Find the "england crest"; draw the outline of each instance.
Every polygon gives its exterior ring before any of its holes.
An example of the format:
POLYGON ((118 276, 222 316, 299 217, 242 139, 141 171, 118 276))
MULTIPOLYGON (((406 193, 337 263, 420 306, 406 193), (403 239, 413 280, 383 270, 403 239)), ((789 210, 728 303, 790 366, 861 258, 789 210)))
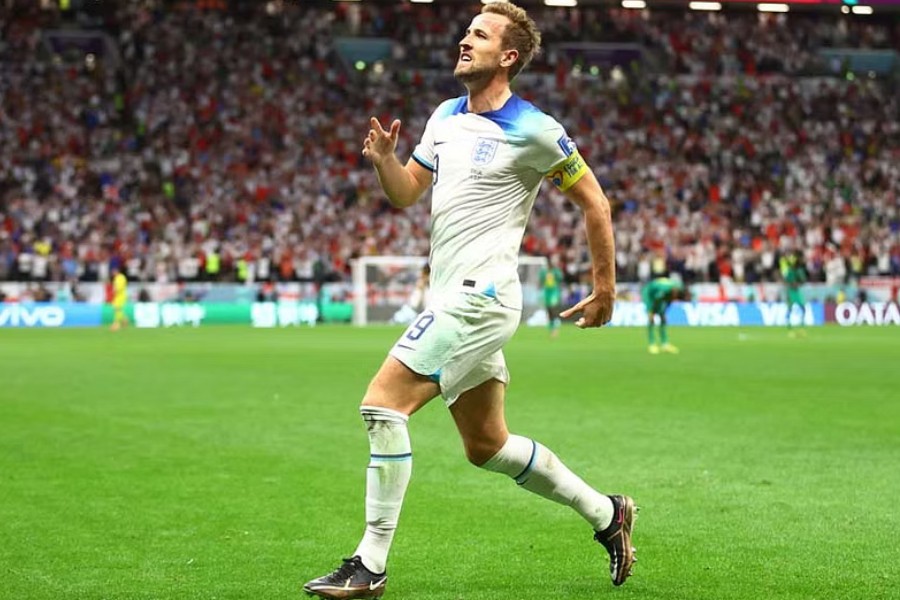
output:
POLYGON ((492 161, 496 153, 499 144, 498 140, 478 137, 475 143, 472 154, 472 163, 481 166, 488 164, 492 161))
POLYGON ((565 135, 562 135, 557 141, 558 145, 567 157, 572 155, 577 149, 575 144, 572 139, 565 135))

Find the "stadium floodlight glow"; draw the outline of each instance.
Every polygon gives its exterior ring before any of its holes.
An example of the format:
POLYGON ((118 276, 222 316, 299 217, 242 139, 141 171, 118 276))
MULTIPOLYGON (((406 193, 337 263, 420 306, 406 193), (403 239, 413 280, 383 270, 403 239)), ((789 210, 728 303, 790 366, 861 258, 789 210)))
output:
POLYGON ((544 0, 544 5, 552 7, 573 7, 577 6, 577 0, 544 0))
POLYGON ((693 1, 688 5, 691 10, 704 11, 719 11, 722 7, 721 3, 717 2, 703 1, 693 1))
POLYGON ((621 5, 623 8, 632 9, 642 9, 646 8, 646 2, 643 0, 622 0, 621 5))
POLYGON ((858 5, 850 7, 853 14, 864 15, 869 15, 873 14, 873 7, 869 6, 858 5))
POLYGON ((789 7, 787 4, 779 3, 761 3, 756 6, 760 12, 772 12, 785 13, 789 12, 789 7))
POLYGON ((434 0, 410 0, 411 3, 433 3, 434 0))

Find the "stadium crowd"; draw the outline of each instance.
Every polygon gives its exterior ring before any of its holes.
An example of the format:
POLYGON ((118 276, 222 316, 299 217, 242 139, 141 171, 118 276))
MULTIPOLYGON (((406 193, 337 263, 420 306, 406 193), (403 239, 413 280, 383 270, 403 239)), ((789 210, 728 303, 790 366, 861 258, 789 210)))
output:
MULTIPOLYGON (((134 281, 347 279, 350 259, 363 254, 425 255, 428 250, 428 203, 402 211, 391 209, 359 151, 369 115, 403 121, 399 155, 410 153, 431 111, 441 100, 462 93, 450 75, 458 40, 472 13, 452 7, 341 4, 325 9, 266 2, 237 16, 222 10, 154 11, 152 2, 134 2, 81 27, 103 27, 113 44, 103 56, 73 61, 49 51, 45 30, 74 27, 70 17, 31 6, 0 10, 0 279, 104 281, 120 265, 134 281), (396 40, 389 60, 357 71, 334 51, 337 36, 385 36, 396 40)), ((838 282, 868 274, 900 275, 900 116, 896 81, 862 75, 850 81, 842 66, 821 59, 818 46, 900 47, 897 19, 874 22, 833 16, 667 13, 610 9, 576 10, 546 9, 534 14, 545 32, 546 52, 517 86, 518 92, 563 122, 614 202, 619 276, 625 280, 645 280, 655 273, 678 271, 687 281, 776 281, 779 255, 801 250, 812 280, 838 282), (592 74, 587 63, 554 44, 577 40, 641 44, 645 58, 625 67, 592 74)), ((570 279, 579 280, 588 261, 577 209, 544 185, 522 247, 530 254, 560 254, 570 279)))

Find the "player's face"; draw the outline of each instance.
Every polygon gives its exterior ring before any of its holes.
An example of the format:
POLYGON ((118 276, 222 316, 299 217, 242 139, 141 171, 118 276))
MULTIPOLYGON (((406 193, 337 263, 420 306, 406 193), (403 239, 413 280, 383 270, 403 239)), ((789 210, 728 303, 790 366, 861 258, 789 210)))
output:
POLYGON ((509 22, 507 17, 492 13, 478 14, 473 20, 459 44, 460 53, 453 75, 461 82, 466 85, 490 80, 498 70, 505 55, 502 42, 504 29, 509 22))

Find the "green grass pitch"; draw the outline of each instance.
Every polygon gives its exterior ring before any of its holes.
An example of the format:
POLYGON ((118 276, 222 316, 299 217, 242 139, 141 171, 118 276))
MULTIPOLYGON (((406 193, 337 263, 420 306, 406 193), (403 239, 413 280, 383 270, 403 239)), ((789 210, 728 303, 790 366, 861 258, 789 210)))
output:
MULTIPOLYGON (((629 493, 642 508, 634 533, 639 558, 634 577, 620 589, 609 584, 606 560, 576 513, 518 489, 509 479, 468 466, 451 420, 439 399, 412 418, 413 476, 390 561, 387 600, 606 599, 870 600, 900 598, 900 330, 815 328, 806 339, 789 339, 784 329, 671 329, 672 341, 683 349, 678 356, 648 356, 643 329, 577 330, 568 326, 555 341, 542 329, 521 329, 505 351, 512 374, 506 409, 512 431, 539 439, 600 491, 629 493)), ((265 330, 226 326, 175 330, 0 330, 0 599, 107 600, 263 600, 301 597, 301 583, 333 568, 354 549, 363 528, 364 475, 369 445, 356 408, 367 383, 401 330, 386 327, 265 330)))

